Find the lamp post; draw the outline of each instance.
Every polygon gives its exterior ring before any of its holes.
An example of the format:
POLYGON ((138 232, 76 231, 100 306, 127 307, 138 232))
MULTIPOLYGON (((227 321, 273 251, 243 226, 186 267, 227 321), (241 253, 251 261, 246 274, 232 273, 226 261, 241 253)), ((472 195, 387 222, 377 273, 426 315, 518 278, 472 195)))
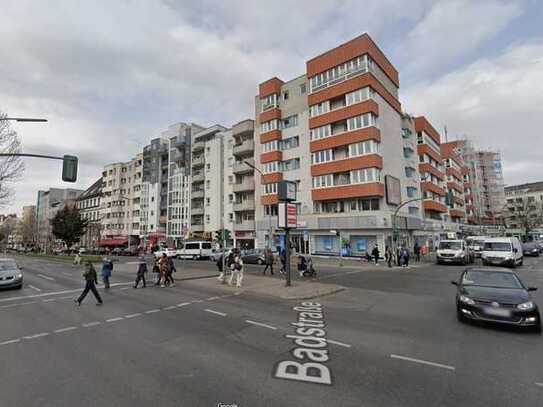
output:
MULTIPOLYGON (((271 216, 272 218, 271 210, 271 206, 270 208, 270 212, 268 216, 269 229, 268 248, 272 249, 271 248, 272 230, 271 216)), ((256 171, 263 177, 264 175, 261 170, 256 167, 246 160, 242 161, 247 165, 252 168, 256 171)))
MULTIPOLYGON (((128 229, 127 234, 128 232, 127 247, 127 248, 130 253, 131 245, 131 220, 132 218, 130 213, 131 211, 129 208, 129 220, 128 229)), ((130 203, 130 198, 127 197, 122 195, 119 195, 119 198, 125 200, 129 203, 130 203)), ((130 209, 130 205, 128 205, 129 207, 130 209)))

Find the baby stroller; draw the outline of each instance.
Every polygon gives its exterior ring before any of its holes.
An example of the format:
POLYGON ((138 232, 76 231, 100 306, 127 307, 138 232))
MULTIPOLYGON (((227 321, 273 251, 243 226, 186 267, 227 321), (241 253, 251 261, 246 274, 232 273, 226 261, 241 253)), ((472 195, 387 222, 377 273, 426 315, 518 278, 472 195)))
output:
POLYGON ((298 255, 298 272, 300 277, 316 277, 316 271, 313 267, 312 260, 309 256, 307 259, 302 255, 298 255))

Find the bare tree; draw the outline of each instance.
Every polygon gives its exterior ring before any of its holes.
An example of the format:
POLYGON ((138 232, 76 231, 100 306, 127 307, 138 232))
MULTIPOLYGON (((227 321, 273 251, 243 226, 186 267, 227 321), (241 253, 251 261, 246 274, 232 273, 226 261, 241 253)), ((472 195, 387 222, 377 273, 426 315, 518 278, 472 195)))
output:
MULTIPOLYGON (((20 179, 24 170, 24 164, 21 157, 10 156, 6 157, 0 157, 0 206, 8 204, 13 195, 13 189, 8 185, 20 179)), ((17 134, 11 127, 9 121, 3 120, 6 116, 5 114, 0 111, 0 154, 15 154, 21 152, 21 144, 17 134)))
POLYGON ((522 229, 524 232, 525 239, 527 240, 531 231, 543 225, 543 206, 536 201, 534 197, 529 197, 525 198, 516 198, 513 203, 508 203, 505 209, 505 222, 508 227, 522 229))

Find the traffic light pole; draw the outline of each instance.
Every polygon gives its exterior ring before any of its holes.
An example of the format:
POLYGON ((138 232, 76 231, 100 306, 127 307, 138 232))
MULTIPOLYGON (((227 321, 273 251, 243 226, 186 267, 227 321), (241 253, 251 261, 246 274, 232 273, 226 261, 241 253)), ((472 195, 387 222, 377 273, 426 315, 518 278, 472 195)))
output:
POLYGON ((290 253, 290 239, 289 228, 285 228, 285 259, 286 285, 287 287, 291 286, 291 274, 290 253))
POLYGON ((73 156, 65 155, 61 157, 44 155, 37 154, 21 153, 0 153, 0 157, 24 157, 41 158, 59 160, 63 160, 63 172, 62 177, 63 181, 70 182, 76 182, 77 178, 77 169, 78 161, 77 157, 73 156))

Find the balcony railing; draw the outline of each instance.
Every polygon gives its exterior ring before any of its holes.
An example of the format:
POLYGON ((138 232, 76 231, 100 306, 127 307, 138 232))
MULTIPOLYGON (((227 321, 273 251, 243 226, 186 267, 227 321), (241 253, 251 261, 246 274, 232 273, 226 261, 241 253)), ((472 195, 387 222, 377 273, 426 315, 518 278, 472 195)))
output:
POLYGON ((193 152, 199 151, 203 151, 205 147, 205 142, 203 141, 198 141, 200 142, 195 142, 192 147, 193 152))
POLYGON ((191 209, 191 215, 203 215, 204 213, 204 207, 202 206, 194 207, 194 205, 191 209))
POLYGON ((193 190, 191 193, 191 198, 194 199, 203 199, 204 197, 204 190, 202 189, 200 190, 193 190))
POLYGON ((205 160, 203 155, 200 156, 194 157, 193 156, 192 165, 194 167, 199 167, 204 165, 205 164, 205 160))
POLYGON ((245 220, 245 221, 238 223, 234 223, 233 229, 236 231, 254 231, 255 229, 255 221, 253 220, 245 220))
MULTIPOLYGON (((233 173, 236 174, 250 173, 254 171, 254 169, 252 168, 244 162, 240 162, 233 165, 233 173)), ((246 161, 252 165, 255 163, 254 158, 250 158, 246 160, 243 161, 246 161)))
POLYGON ((239 202, 235 202, 233 205, 233 209, 235 212, 242 211, 251 211, 255 209, 255 204, 254 200, 244 200, 246 201, 239 202))
POLYGON ((244 177, 243 181, 241 183, 237 183, 233 184, 233 192, 254 191, 255 187, 254 177, 244 177))
POLYGON ((195 183, 199 183, 204 182, 205 178, 205 176, 203 172, 198 172, 200 173, 193 173, 192 182, 195 183))
POLYGON ((239 155, 246 154, 254 152, 255 145, 254 144, 254 140, 250 139, 246 139, 242 143, 238 145, 234 145, 233 150, 233 154, 235 155, 239 155))

